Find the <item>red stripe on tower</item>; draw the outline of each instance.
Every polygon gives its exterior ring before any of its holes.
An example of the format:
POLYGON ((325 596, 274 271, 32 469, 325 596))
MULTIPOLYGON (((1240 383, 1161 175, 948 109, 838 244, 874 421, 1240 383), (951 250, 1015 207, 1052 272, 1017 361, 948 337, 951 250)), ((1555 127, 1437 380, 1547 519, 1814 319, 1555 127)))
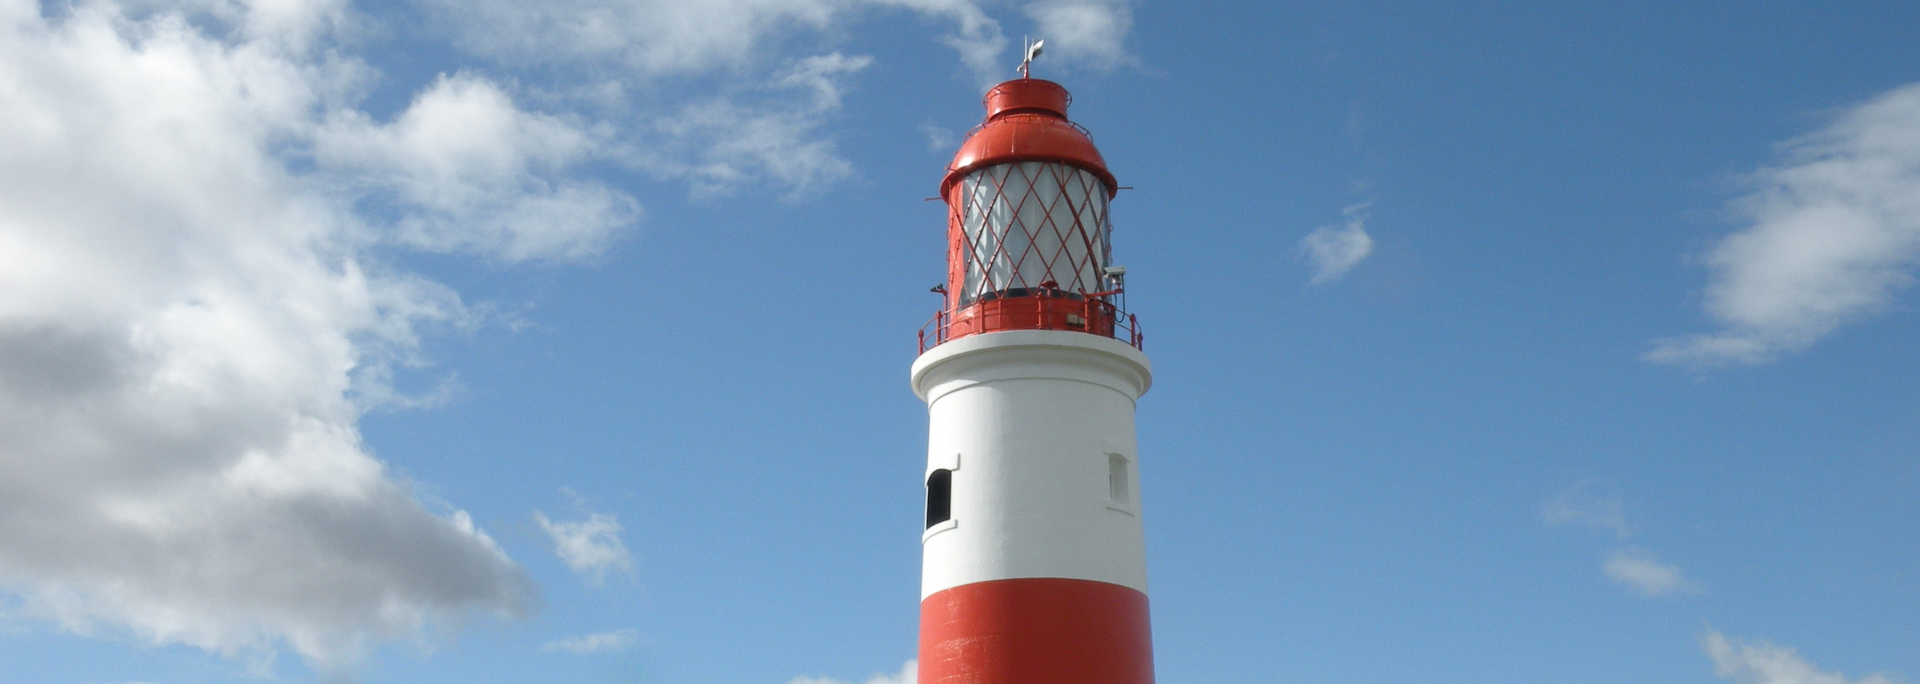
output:
POLYGON ((1147 596, 1131 588, 1101 582, 1048 578, 1033 578, 978 582, 940 591, 922 602, 919 681, 931 683, 996 682, 1043 682, 1051 684, 1151 684, 1153 678, 1147 596))

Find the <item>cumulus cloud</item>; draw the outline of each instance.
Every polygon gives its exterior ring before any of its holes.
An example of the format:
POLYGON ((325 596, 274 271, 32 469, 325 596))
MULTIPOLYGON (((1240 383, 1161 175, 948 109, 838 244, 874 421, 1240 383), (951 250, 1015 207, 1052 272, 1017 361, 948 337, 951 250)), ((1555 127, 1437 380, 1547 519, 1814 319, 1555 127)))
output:
POLYGON ((1336 280, 1356 266, 1369 255, 1373 247, 1373 240, 1365 230, 1366 211, 1371 201, 1348 206, 1343 212, 1344 220, 1343 224, 1321 226, 1299 242, 1303 254, 1316 270, 1309 284, 1320 284, 1336 280))
POLYGON ((1608 533, 1623 541, 1630 536, 1631 531, 1626 520, 1623 501, 1618 493, 1604 488, 1590 480, 1583 480, 1567 490, 1547 500, 1541 512, 1541 519, 1549 525, 1581 525, 1597 531, 1608 533))
MULTIPOLYGON (((866 680, 865 684, 914 684, 917 680, 917 660, 911 659, 906 662, 898 673, 892 675, 884 674, 874 674, 866 680)), ((788 684, 851 684, 846 681, 823 677, 815 678, 800 676, 789 680, 788 684)))
POLYGON ((563 651, 580 655, 611 651, 625 650, 638 640, 639 633, 632 629, 623 629, 614 631, 575 636, 546 643, 540 648, 544 652, 563 651))
POLYGON ((1704 256, 1712 277, 1704 295, 1705 312, 1722 327, 1719 332, 1656 340, 1647 360, 1700 367, 1763 363, 1806 348, 1843 325, 1885 311, 1912 281, 1920 259, 1920 83, 1898 88, 1841 112, 1825 129, 1782 145, 1780 162, 1750 175, 1751 191, 1729 207, 1747 226, 1715 244, 1704 256))
MULTIPOLYGON (((426 249, 501 262, 560 262, 596 255, 644 213, 630 194, 592 178, 592 167, 618 163, 687 182, 699 195, 756 184, 813 193, 852 172, 824 127, 871 58, 810 47, 789 60, 794 35, 839 41, 839 26, 864 12, 889 10, 934 19, 971 73, 1009 72, 1000 25, 972 0, 729 0, 721 2, 570 0, 544 4, 419 2, 485 62, 417 85, 398 113, 376 113, 363 101, 383 76, 355 53, 373 20, 342 0, 46 3, 0 0, 0 335, 0 590, 10 613, 79 634, 190 646, 264 662, 288 648, 324 673, 346 673, 379 643, 426 640, 475 616, 523 616, 536 599, 523 570, 462 509, 425 502, 363 443, 358 420, 368 411, 432 404, 394 389, 395 371, 426 365, 422 342, 438 332, 480 325, 485 316, 450 287, 394 266, 393 254, 426 249), (499 74, 529 64, 562 75, 536 89, 499 74)), ((579 521, 540 520, 571 567, 595 577, 632 566, 613 517, 591 514, 579 521)))
POLYGON ((453 289, 382 265, 374 251, 398 246, 460 250, 512 261, 591 254, 636 208, 629 197, 572 178, 587 134, 557 119, 517 109, 498 87, 474 77, 449 77, 430 87, 394 122, 378 122, 354 107, 369 72, 365 64, 319 47, 345 7, 338 2, 196 3, 191 11, 82 2, 51 15, 29 0, 0 2, 0 220, 0 589, 16 597, 14 612, 83 635, 127 636, 270 662, 274 651, 289 647, 324 672, 345 672, 383 640, 422 640, 473 615, 524 615, 534 598, 525 574, 463 510, 421 503, 408 483, 367 451, 357 426, 364 411, 407 402, 386 383, 394 366, 419 364, 421 338, 437 328, 471 325, 476 316, 453 289))
POLYGON ((1046 59, 1061 61, 1070 66, 1083 65, 1100 70, 1107 70, 1130 63, 1131 58, 1124 48, 1124 40, 1132 26, 1131 0, 1042 0, 1025 5, 1023 12, 1036 23, 1037 36, 1046 40, 1046 59))
POLYGON ((596 584, 602 582, 609 571, 631 572, 632 558, 619 535, 624 529, 612 515, 591 512, 585 520, 572 522, 558 522, 550 520, 544 513, 536 511, 534 515, 537 523, 553 541, 555 554, 572 570, 596 584))
POLYGON ((1715 630, 1702 638, 1702 646, 1714 663, 1716 676, 1738 684, 1900 684, 1903 680, 1896 675, 1874 674, 1852 681, 1840 673, 1822 671, 1801 657, 1796 650, 1762 640, 1746 641, 1730 639, 1715 630))
POLYGON ((338 110, 316 134, 315 157, 321 164, 402 213, 396 238, 414 246, 440 251, 473 251, 514 260, 575 258, 599 252, 616 229, 637 221, 640 207, 631 197, 592 181, 559 177, 554 172, 586 161, 597 146, 591 134, 556 117, 522 110, 494 83, 469 74, 443 76, 419 94, 409 108, 391 123, 378 124, 361 111, 338 110))
POLYGON ((1646 596, 1662 596, 1687 589, 1690 585, 1679 567, 1662 563, 1650 552, 1642 549, 1625 549, 1612 552, 1603 565, 1603 571, 1610 580, 1646 596))

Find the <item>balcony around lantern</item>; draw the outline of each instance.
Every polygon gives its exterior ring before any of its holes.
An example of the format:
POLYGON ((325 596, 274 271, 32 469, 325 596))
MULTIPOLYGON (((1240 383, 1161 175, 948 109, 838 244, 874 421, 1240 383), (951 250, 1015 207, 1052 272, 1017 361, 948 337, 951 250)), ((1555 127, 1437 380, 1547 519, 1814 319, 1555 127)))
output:
POLYGON ((1094 293, 1090 296, 1051 287, 1037 288, 1013 288, 984 295, 959 310, 945 309, 936 313, 918 333, 919 353, 951 340, 982 333, 1013 330, 1055 330, 1086 333, 1119 340, 1138 349, 1143 349, 1144 336, 1135 316, 1109 300, 1118 291, 1094 293))

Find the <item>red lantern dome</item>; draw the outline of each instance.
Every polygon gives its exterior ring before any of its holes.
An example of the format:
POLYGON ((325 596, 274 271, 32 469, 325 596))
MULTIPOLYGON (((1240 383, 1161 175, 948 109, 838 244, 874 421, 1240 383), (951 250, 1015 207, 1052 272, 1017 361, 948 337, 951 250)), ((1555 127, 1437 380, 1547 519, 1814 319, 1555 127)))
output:
POLYGON ((1037 329, 1066 330, 1120 338, 1137 347, 1142 342, 1133 318, 1119 307, 1123 270, 1112 268, 1108 206, 1119 186, 1086 131, 1065 117, 1072 98, 1062 86, 1047 80, 1023 78, 998 84, 983 97, 988 117, 961 145, 941 184, 941 193, 949 208, 949 270, 943 310, 921 335, 922 350, 951 339, 1000 330, 1037 329))

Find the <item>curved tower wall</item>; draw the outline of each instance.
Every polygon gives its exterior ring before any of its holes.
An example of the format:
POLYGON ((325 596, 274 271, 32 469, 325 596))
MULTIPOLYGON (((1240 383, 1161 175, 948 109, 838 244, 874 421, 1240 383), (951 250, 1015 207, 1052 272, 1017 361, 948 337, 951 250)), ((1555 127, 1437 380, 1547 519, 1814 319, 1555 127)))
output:
POLYGON ((1152 681, 1146 575, 1133 418, 1135 402, 1151 385, 1150 365, 1144 353, 1115 339, 1075 332, 1021 329, 970 336, 935 347, 913 364, 913 388, 929 405, 930 427, 927 475, 949 471, 950 516, 924 531, 919 682, 926 684, 1102 683, 1146 684, 1152 681))

